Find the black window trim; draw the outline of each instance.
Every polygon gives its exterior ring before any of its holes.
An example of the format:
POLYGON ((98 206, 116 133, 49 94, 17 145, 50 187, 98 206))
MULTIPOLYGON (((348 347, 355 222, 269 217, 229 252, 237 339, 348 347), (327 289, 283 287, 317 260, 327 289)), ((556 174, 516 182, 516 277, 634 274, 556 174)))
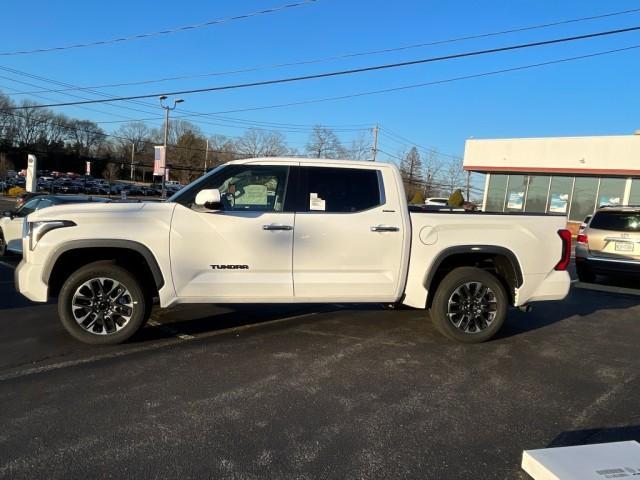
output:
POLYGON ((336 165, 301 165, 296 168, 300 169, 297 176, 298 184, 296 191, 295 214, 332 215, 350 215, 362 213, 386 206, 386 197, 383 179, 381 170, 376 168, 358 168, 351 165, 340 166, 336 165), (306 210, 307 192, 303 192, 302 185, 302 170, 307 168, 339 169, 375 171, 378 183, 379 195, 379 202, 377 205, 353 212, 331 212, 316 210, 306 210))

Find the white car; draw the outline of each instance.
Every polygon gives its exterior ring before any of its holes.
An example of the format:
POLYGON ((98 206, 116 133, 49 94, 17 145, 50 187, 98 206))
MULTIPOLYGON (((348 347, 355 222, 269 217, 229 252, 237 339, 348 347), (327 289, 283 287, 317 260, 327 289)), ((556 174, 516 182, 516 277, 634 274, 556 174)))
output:
POLYGON ((142 327, 150 315, 154 296, 162 309, 185 303, 397 303, 431 312, 428 316, 440 332, 457 342, 476 343, 492 338, 504 323, 509 306, 527 309, 530 302, 563 299, 569 291, 570 279, 566 270, 570 261, 571 236, 564 217, 539 214, 493 214, 478 212, 427 211, 420 207, 408 207, 399 168, 385 163, 278 158, 236 160, 214 169, 164 202, 66 205, 33 212, 28 219, 28 233, 23 240, 24 257, 15 274, 17 289, 30 300, 41 302, 57 296, 60 321, 73 337, 89 344, 111 344, 126 341, 142 327))
POLYGON ((430 197, 425 200, 425 205, 432 206, 448 206, 448 202, 449 200, 448 198, 440 197, 430 197))
POLYGON ((22 238, 27 216, 36 211, 56 205, 88 202, 95 201, 107 203, 108 199, 97 198, 78 196, 69 196, 39 195, 27 201, 20 207, 15 210, 2 212, 0 219, 0 257, 7 255, 9 253, 22 254, 23 250, 23 245, 22 238))

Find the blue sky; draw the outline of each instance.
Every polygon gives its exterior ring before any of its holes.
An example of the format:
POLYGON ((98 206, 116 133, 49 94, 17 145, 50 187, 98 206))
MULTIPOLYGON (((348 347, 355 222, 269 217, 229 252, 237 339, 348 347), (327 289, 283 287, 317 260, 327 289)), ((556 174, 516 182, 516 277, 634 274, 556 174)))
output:
MULTIPOLYGON (((0 66, 83 86, 213 72, 296 61, 452 38, 640 7, 640 2, 576 0, 559 1, 447 1, 319 0, 313 4, 273 14, 192 31, 111 45, 30 55, 0 56, 0 66)), ((640 71, 640 49, 606 56, 519 72, 341 101, 225 115, 251 121, 309 125, 316 124, 369 126, 376 123, 415 142, 447 153, 462 154, 466 138, 619 134, 629 134, 640 127, 638 81, 640 71)), ((56 46, 152 31, 236 15, 296 1, 292 0, 249 0, 222 2, 195 0, 172 2, 150 0, 97 2, 74 0, 56 2, 42 1, 6 2, 3 6, 3 27, 0 31, 0 52, 56 46)), ((186 96, 183 111, 217 112, 349 94, 455 77, 640 44, 640 32, 494 55, 309 82, 186 96)), ((640 25, 640 13, 491 38, 303 66, 131 87, 108 88, 102 91, 116 95, 132 95, 236 83, 350 68, 640 25)), ((123 103, 146 113, 105 105, 91 105, 92 111, 70 106, 58 109, 71 115, 101 122, 161 116, 159 109, 123 103)), ((0 90, 9 93, 35 89, 14 80, 37 84, 39 88, 56 88, 49 84, 0 70, 0 90)), ((200 119, 203 132, 237 136, 243 132, 218 118, 200 119)), ((402 142, 385 135, 380 142, 381 149, 395 154, 403 147, 402 142)), ((291 145, 303 149, 308 132, 285 132, 291 145)), ((74 100, 59 93, 43 94, 56 101, 74 100)), ((359 132, 340 132, 345 142, 359 132)), ((119 123, 100 123, 109 132, 119 123)))

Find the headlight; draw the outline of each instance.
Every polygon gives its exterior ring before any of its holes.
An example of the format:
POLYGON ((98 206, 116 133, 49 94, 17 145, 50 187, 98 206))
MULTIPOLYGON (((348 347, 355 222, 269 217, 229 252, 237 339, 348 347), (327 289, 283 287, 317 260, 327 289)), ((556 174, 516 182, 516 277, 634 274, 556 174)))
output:
POLYGON ((75 226, 76 224, 71 221, 36 221, 36 222, 28 222, 29 242, 30 250, 33 250, 41 238, 47 233, 55 229, 75 226))

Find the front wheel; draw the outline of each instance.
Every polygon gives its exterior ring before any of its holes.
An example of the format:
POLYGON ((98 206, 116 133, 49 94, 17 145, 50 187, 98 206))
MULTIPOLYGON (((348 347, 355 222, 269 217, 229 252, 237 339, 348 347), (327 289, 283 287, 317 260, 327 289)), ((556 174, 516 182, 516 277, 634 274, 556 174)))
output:
POLYGON ((505 321, 508 307, 508 296, 501 282, 492 274, 479 268, 469 267, 460 267, 448 273, 437 287, 430 310, 431 319, 438 331, 450 339, 464 343, 479 343, 491 339, 500 329, 505 321))
POLYGON ((137 332, 146 322, 151 305, 139 281, 128 271, 110 262, 101 261, 89 264, 79 269, 70 276, 63 285, 58 298, 58 311, 61 322, 67 331, 76 339, 89 344, 116 344, 124 342, 137 332))

